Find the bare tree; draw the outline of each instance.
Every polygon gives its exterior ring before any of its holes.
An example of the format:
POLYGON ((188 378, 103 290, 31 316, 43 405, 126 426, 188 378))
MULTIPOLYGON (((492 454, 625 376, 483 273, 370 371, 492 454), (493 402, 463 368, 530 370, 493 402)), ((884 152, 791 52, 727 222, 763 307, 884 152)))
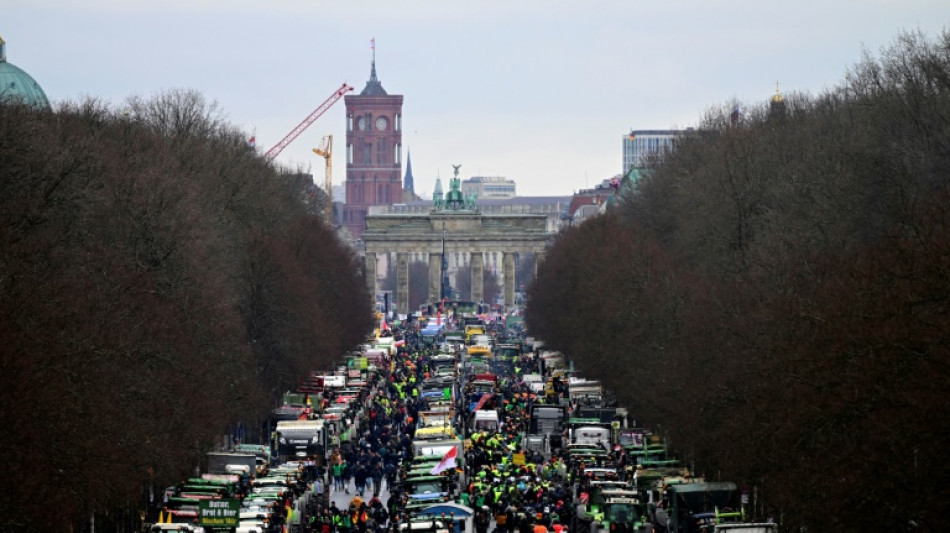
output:
POLYGON ((4 230, 0 232, 0 326, 5 342, 0 351, 0 421, 5 427, 0 443, 9 456, 8 480, 20 488, 0 496, 0 529, 66 530, 93 512, 108 512, 138 500, 143 482, 166 486, 187 474, 229 422, 271 409, 272 391, 295 385, 303 374, 360 342, 373 323, 354 256, 301 200, 299 183, 268 165, 196 93, 167 93, 153 100, 134 100, 120 113, 95 100, 65 104, 52 114, 9 105, 0 105, 0 208, 4 230))
POLYGON ((893 530, 939 529, 950 473, 942 460, 948 448, 946 392, 950 388, 948 288, 950 163, 950 33, 932 40, 918 33, 903 34, 876 59, 868 53, 841 85, 820 95, 788 94, 781 103, 743 105, 743 120, 731 120, 735 103, 710 109, 700 128, 688 134, 628 192, 618 210, 560 234, 529 291, 528 326, 550 346, 566 351, 586 374, 605 380, 644 423, 667 433, 709 479, 724 478, 758 488, 764 511, 784 516, 785 527, 824 530, 888 529, 893 530))

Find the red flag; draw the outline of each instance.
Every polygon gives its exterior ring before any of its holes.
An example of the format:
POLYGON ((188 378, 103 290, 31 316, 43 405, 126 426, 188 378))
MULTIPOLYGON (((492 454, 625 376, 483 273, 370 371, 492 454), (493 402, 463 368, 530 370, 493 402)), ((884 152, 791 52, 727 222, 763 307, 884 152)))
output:
POLYGON ((247 141, 248 146, 254 148, 256 145, 256 138, 257 137, 253 136, 247 141))
POLYGON ((457 447, 452 446, 439 462, 434 466, 430 472, 431 475, 437 475, 444 471, 451 469, 456 467, 457 447))
POLYGON ((371 39, 371 49, 374 50, 375 50, 375 38, 371 39))
POLYGON ((488 400, 492 395, 491 393, 483 393, 479 401, 475 406, 473 410, 473 411, 477 411, 483 407, 488 400))

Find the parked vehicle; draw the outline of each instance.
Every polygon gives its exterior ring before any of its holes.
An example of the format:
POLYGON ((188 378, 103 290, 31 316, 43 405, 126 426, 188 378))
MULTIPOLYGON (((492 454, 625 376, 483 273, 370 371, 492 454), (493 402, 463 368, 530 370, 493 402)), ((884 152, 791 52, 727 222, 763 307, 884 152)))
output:
POLYGON ((487 409, 474 411, 471 424, 471 429, 473 432, 478 431, 483 431, 491 433, 498 432, 500 429, 500 422, 498 412, 493 409, 487 409))
POLYGON ((257 456, 251 453, 225 452, 209 452, 207 455, 207 472, 211 474, 219 474, 244 475, 248 476, 256 472, 257 462, 257 456))
POLYGON ((284 461, 292 458, 312 456, 322 459, 325 455, 327 450, 327 434, 323 420, 308 420, 304 421, 281 421, 277 423, 278 445, 278 454, 284 461))
POLYGON ((669 504, 670 533, 691 533, 697 531, 714 531, 718 521, 728 517, 722 516, 717 518, 717 514, 724 513, 729 513, 728 519, 739 518, 731 513, 741 512, 740 494, 736 484, 731 482, 704 482, 678 485, 672 485, 666 489, 666 500, 669 504))
POLYGON ((568 436, 570 443, 574 444, 593 445, 598 446, 605 450, 612 450, 612 438, 610 424, 604 424, 595 419, 575 419, 569 419, 569 432, 568 436))
POLYGON ((568 419, 567 410, 567 406, 554 405, 538 403, 532 403, 530 414, 528 433, 534 435, 543 435, 548 441, 548 447, 552 450, 559 450, 562 446, 562 434, 568 419))

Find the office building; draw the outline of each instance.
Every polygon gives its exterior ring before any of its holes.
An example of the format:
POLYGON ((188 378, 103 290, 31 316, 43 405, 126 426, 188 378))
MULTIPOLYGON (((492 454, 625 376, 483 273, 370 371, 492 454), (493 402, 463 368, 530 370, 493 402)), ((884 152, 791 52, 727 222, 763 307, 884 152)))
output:
POLYGON ((660 158, 667 152, 674 148, 677 137, 682 134, 683 130, 632 130, 623 137, 623 175, 627 175, 631 168, 640 169, 648 167, 656 158, 660 158))
POLYGON ((511 199, 516 197, 516 185, 513 180, 503 177, 492 177, 474 176, 461 182, 461 189, 464 195, 476 194, 478 199, 493 200, 511 199))

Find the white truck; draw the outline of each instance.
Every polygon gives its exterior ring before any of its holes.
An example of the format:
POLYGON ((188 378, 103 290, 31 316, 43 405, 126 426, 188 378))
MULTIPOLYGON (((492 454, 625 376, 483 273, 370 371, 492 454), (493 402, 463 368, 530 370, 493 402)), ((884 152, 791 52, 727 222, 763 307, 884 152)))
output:
POLYGON ((529 387, 529 389, 533 392, 540 395, 544 393, 545 383, 544 377, 540 374, 526 374, 522 377, 522 381, 529 387))
POLYGON ((599 426, 580 426, 571 429, 570 434, 570 442, 573 444, 584 444, 596 446, 607 450, 611 450, 611 431, 607 428, 599 426))
POLYGON ((484 409, 473 412, 471 432, 482 432, 486 431, 490 433, 496 433, 500 431, 500 422, 498 412, 493 409, 484 409))
POLYGON ((284 460, 302 457, 312 456, 322 465, 327 449, 327 431, 323 420, 305 420, 301 421, 278 421, 276 430, 278 441, 278 455, 284 460))
POLYGON ((568 387, 570 401, 576 404, 594 405, 602 403, 603 398, 603 386, 597 381, 593 381, 581 380, 575 381, 575 378, 571 378, 568 387))

